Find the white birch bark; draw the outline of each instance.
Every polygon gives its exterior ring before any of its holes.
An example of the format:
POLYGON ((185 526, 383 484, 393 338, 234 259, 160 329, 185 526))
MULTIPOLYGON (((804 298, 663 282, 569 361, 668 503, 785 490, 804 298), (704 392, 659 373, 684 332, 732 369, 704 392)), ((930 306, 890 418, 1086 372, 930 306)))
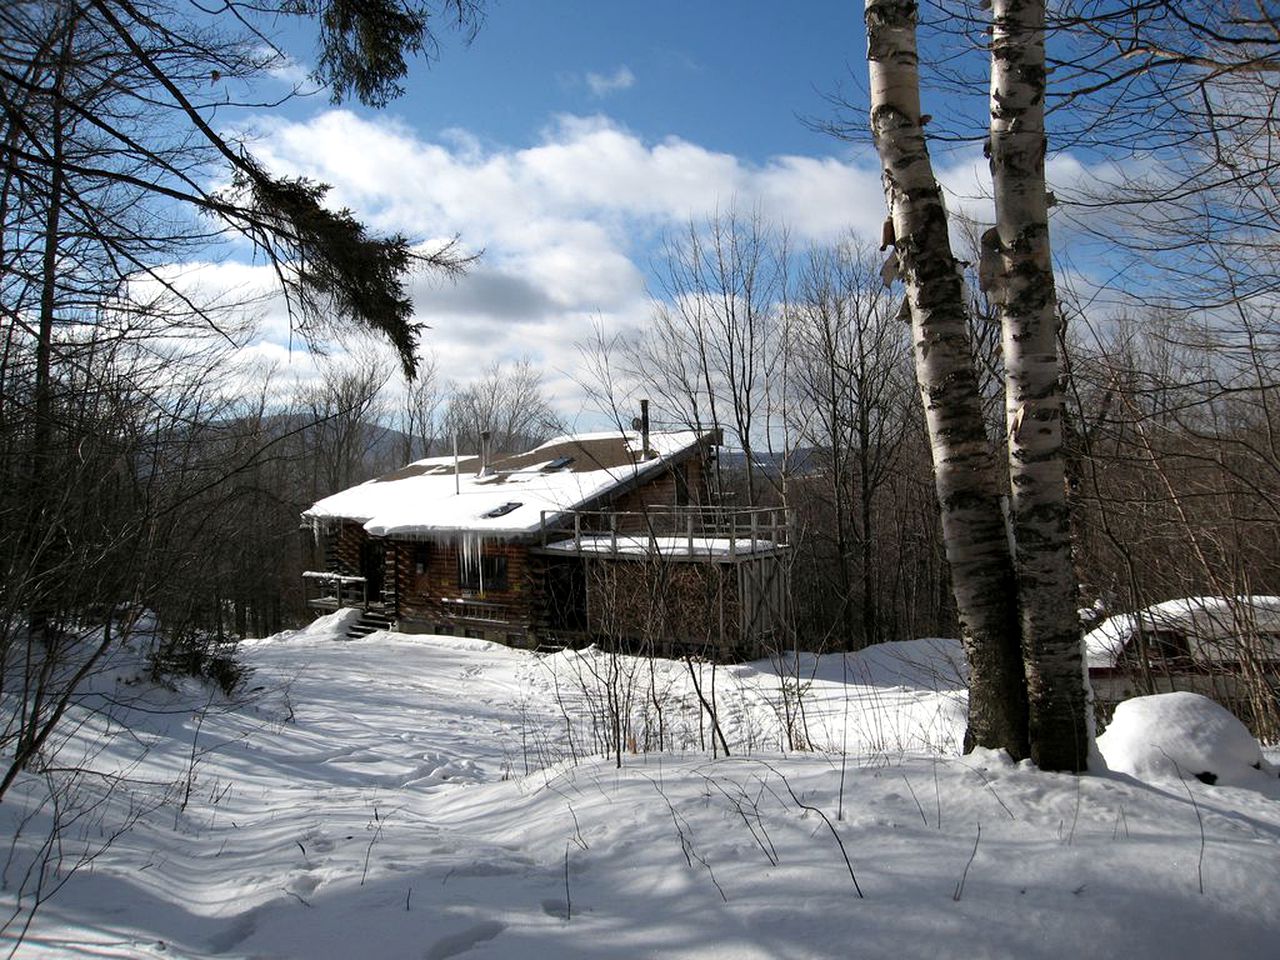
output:
POLYGON ((1020 759, 1027 751, 1025 684, 1018 627, 1016 582, 999 497, 995 457, 983 425, 977 378, 973 367, 961 280, 951 249, 943 198, 933 173, 921 122, 916 41, 916 4, 911 0, 867 0, 865 8, 871 93, 871 127, 880 157, 899 265, 911 317, 917 377, 926 414, 945 546, 970 673, 969 727, 965 745, 1004 748, 1020 759))
POLYGON ((1044 162, 1047 143, 1044 124, 1045 68, 1044 0, 994 0, 991 57, 990 150, 997 223, 995 230, 998 272, 993 285, 1002 326, 1012 514, 1028 694, 1031 758, 1043 769, 1084 770, 1089 746, 1075 575, 1072 560, 1062 438, 1061 366, 1057 348, 1056 301, 1050 251, 1044 162))

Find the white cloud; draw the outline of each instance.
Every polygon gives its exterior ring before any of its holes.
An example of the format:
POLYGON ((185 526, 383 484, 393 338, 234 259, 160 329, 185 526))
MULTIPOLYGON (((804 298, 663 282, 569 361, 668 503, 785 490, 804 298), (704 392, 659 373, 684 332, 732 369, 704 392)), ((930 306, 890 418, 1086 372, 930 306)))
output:
POLYGON ((586 83, 593 96, 597 98, 603 98, 615 92, 631 88, 635 84, 636 79, 632 71, 626 66, 622 65, 609 75, 590 72, 586 74, 586 83))
MULTIPOLYGON (((254 152, 276 168, 333 184, 332 203, 349 207, 375 229, 418 237, 428 246, 458 235, 467 248, 484 256, 456 283, 428 273, 410 282, 418 319, 429 326, 422 343, 438 357, 440 377, 466 383, 493 361, 529 358, 542 369, 557 406, 571 419, 583 402, 572 373, 580 364, 574 343, 588 339, 596 322, 610 332, 640 328, 652 314, 646 283, 663 233, 726 211, 754 212, 787 228, 795 246, 832 240, 851 230, 877 244, 885 211, 878 162, 870 150, 840 157, 778 156, 758 165, 677 137, 648 141, 604 115, 560 116, 551 121, 534 143, 515 147, 494 146, 466 130, 450 129, 429 140, 387 115, 366 119, 344 110, 327 110, 302 123, 264 120, 255 131, 254 152)), ((951 209, 991 222, 990 177, 984 160, 965 156, 939 169, 951 209)), ((292 375, 309 376, 311 365, 277 297, 263 304, 262 340, 245 355, 278 362, 292 375)), ((207 281, 216 289, 259 290, 272 284, 268 269, 229 263, 207 267, 207 281)), ((1060 195, 1101 172, 1067 156, 1050 161, 1050 181, 1060 195)))
MULTIPOLYGON (((727 210, 758 211, 770 221, 785 223, 795 244, 829 241, 851 230, 878 241, 884 210, 878 163, 870 152, 841 157, 778 156, 760 165, 675 137, 649 142, 604 115, 555 118, 533 144, 497 148, 460 129, 429 139, 388 117, 363 118, 343 110, 329 110, 301 123, 274 121, 259 126, 254 150, 271 165, 333 184, 332 202, 349 207, 374 228, 422 237, 461 236, 468 248, 485 254, 468 275, 453 284, 428 275, 411 284, 419 319, 432 327, 423 339, 439 356, 441 375, 463 381, 480 373, 490 361, 528 357, 544 367, 560 408, 570 415, 581 405, 578 392, 565 375, 579 364, 573 342, 586 338, 597 318, 609 331, 641 325, 651 313, 645 281, 662 233, 727 210)), ((273 341, 283 343, 282 317, 274 316, 273 341)))

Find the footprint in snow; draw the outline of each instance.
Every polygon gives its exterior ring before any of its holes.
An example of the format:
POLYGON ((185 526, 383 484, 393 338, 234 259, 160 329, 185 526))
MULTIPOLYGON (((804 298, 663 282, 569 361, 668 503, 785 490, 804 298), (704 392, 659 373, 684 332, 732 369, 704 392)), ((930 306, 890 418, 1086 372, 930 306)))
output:
POLYGON ((210 937, 208 943, 210 952, 215 955, 228 953, 256 932, 256 915, 258 911, 255 909, 236 917, 226 928, 210 937))
POLYGON ((309 873, 304 873, 291 879, 284 889, 295 896, 304 897, 311 895, 320 886, 321 880, 309 873))
POLYGON ((564 900, 556 899, 544 899, 541 904, 543 912, 547 915, 553 917, 563 920, 568 920, 570 916, 568 903, 564 900))
POLYGON ((307 831, 297 843, 306 857, 309 850, 320 853, 330 853, 334 848, 334 842, 324 834, 319 828, 307 831))
POLYGON ((484 921, 466 930, 440 939, 425 953, 425 960, 446 960, 469 951, 481 943, 494 939, 506 929, 506 924, 498 921, 484 921))

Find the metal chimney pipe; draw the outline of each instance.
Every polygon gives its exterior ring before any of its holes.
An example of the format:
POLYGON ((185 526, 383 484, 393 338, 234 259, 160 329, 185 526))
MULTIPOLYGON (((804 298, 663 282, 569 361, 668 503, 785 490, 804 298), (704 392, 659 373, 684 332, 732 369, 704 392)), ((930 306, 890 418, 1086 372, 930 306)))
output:
POLYGON ((490 472, 490 440, 491 434, 489 430, 485 430, 480 433, 481 448, 480 452, 481 458, 481 467, 479 472, 479 476, 487 476, 490 472))
POLYGON ((641 429, 642 451, 642 459, 647 460, 651 457, 650 440, 649 399, 641 399, 640 403, 641 407, 641 429))

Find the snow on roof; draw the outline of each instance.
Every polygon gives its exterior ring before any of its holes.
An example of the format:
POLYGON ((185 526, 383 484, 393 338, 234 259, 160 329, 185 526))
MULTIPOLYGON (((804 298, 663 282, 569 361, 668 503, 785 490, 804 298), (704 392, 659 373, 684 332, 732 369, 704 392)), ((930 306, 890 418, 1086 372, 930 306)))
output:
POLYGON ((1194 637, 1206 639, 1221 639, 1236 636, 1249 627, 1260 632, 1280 632, 1280 596, 1247 596, 1238 598, 1206 597, 1178 598, 1153 605, 1139 612, 1112 616, 1084 637, 1088 667, 1111 667, 1117 664, 1127 641, 1137 629, 1140 616, 1146 630, 1176 630, 1194 637))
POLYGON ((524 536, 539 529, 544 511, 548 517, 581 508, 626 482, 658 472, 712 441, 714 434, 683 431, 650 434, 651 460, 642 460, 639 433, 594 433, 559 437, 525 453, 498 459, 481 476, 478 456, 459 458, 456 478, 453 456, 420 459, 391 473, 324 498, 302 514, 304 518, 315 520, 349 519, 362 522, 366 531, 375 536, 411 535, 440 536, 467 533, 498 538, 524 536))
POLYGON ((570 538, 549 544, 544 548, 549 551, 573 553, 610 554, 614 552, 631 556, 646 556, 654 553, 667 558, 705 557, 745 557, 773 552, 779 545, 771 540, 760 538, 740 538, 732 540, 725 538, 674 536, 661 536, 651 537, 645 534, 635 535, 596 535, 570 538))

